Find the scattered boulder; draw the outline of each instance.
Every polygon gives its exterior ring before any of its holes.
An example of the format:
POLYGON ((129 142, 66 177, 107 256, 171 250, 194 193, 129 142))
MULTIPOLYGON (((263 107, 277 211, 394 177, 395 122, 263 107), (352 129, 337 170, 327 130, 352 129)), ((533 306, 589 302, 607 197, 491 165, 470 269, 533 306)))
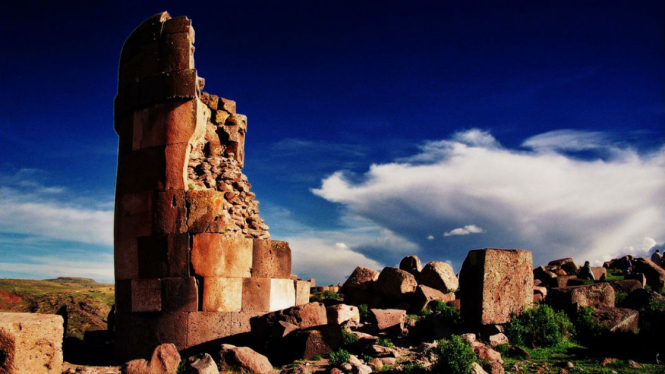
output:
POLYGON ((665 296, 661 295, 656 292, 640 288, 635 290, 628 294, 628 295, 621 305, 627 308, 638 310, 645 308, 650 304, 657 303, 665 303, 665 296))
POLYGON ((175 345, 170 343, 159 345, 153 352, 150 361, 143 359, 137 359, 127 362, 121 369, 121 374, 176 374, 181 361, 181 358, 175 345))
POLYGON ((553 272, 548 270, 544 266, 540 266, 534 269, 534 280, 539 280, 547 287, 552 287, 557 285, 557 274, 553 272))
POLYGON ((489 344, 492 348, 496 347, 500 345, 507 345, 509 344, 509 340, 507 336, 503 333, 499 333, 489 336, 489 339, 488 337, 489 344))
POLYGON ((459 281, 452 268, 450 265, 444 262, 433 261, 426 264, 423 268, 420 275, 419 282, 421 284, 438 290, 444 293, 455 292, 459 287, 459 281))
POLYGON ((645 288, 647 285, 647 279, 645 275, 642 273, 635 272, 625 275, 624 280, 636 280, 640 282, 641 286, 641 288, 645 288))
POLYGON ((374 330, 378 332, 393 331, 400 333, 403 330, 406 317, 406 311, 399 309, 370 309, 369 320, 370 324, 374 330))
POLYGON ((336 304, 338 305, 333 305, 326 308, 328 324, 335 325, 340 325, 348 321, 355 324, 360 324, 360 316, 358 307, 344 304, 336 304))
POLYGON ((566 310, 573 309, 577 309, 590 306, 598 308, 603 307, 607 307, 611 308, 615 306, 615 293, 613 288, 607 283, 597 283, 590 285, 575 286, 551 289, 548 298, 551 305, 557 309, 562 309, 566 310))
POLYGON ((374 284, 374 291, 387 299, 388 301, 395 302, 402 300, 405 296, 414 292, 418 284, 414 276, 409 272, 392 267, 385 267, 381 272, 377 280, 374 284))
POLYGON ((399 265, 399 269, 409 272, 417 278, 422 270, 422 267, 420 259, 417 256, 414 255, 405 257, 401 260, 399 265))
POLYGON ((638 329, 639 316, 639 312, 633 309, 621 308, 598 308, 593 311, 592 318, 599 323, 604 330, 614 333, 615 332, 634 332, 638 329))
POLYGON ((606 279, 607 273, 607 269, 603 267, 591 267, 591 272, 593 273, 595 281, 603 281, 606 279))
POLYGON ((190 369, 191 374, 219 374, 219 371, 215 362, 211 356, 207 353, 202 354, 204 355, 190 357, 189 359, 191 370, 190 369))
POLYGON ((346 302, 355 305, 366 304, 373 307, 378 306, 381 302, 380 296, 376 295, 372 292, 373 284, 378 280, 379 272, 359 265, 352 273, 340 289, 340 293, 344 294, 346 302))
POLYGON ((558 276, 555 281, 555 288, 561 288, 571 286, 570 282, 573 281, 573 282, 578 279, 576 275, 561 275, 563 276, 558 276))
POLYGON ((455 300, 455 294, 451 292, 452 293, 444 293, 436 289, 423 285, 419 285, 416 290, 414 299, 415 301, 414 309, 419 312, 426 309, 430 302, 435 301, 439 301, 446 302, 450 301, 455 300))
POLYGON ((473 362, 470 372, 472 374, 488 374, 477 362, 473 362))
POLYGON ((633 279, 626 279, 622 280, 614 281, 609 283, 612 288, 617 292, 622 292, 628 294, 637 289, 643 288, 643 287, 640 281, 633 279))
POLYGON ((665 270, 648 259, 642 258, 637 258, 633 261, 634 271, 636 272, 643 273, 646 277, 647 284, 654 290, 659 290, 665 287, 665 270))
MULTIPOLYGON (((533 275, 532 252, 523 250, 483 249, 469 251, 463 263, 460 273, 460 289, 461 311, 468 323, 480 325, 501 324, 510 321, 511 315, 521 313, 523 308, 533 304, 533 275)), ((425 273, 425 269, 422 270, 421 280, 425 273)))
POLYGON ((248 347, 238 347, 228 344, 223 344, 220 351, 220 363, 222 371, 236 371, 242 374, 244 373, 267 374, 272 372, 273 368, 267 357, 260 354, 248 347))
POLYGON ((572 258, 565 258, 561 259, 555 260, 549 262, 547 266, 557 267, 563 270, 569 275, 576 275, 578 271, 578 266, 577 266, 572 258))
POLYGON ((37 314, 29 313, 0 313, 0 350, 1 356, 0 365, 0 372, 11 374, 25 373, 38 374, 60 374, 62 370, 63 356, 62 348, 63 334, 63 318, 58 315, 37 314))
POLYGON ((276 352, 275 356, 281 363, 283 360, 290 361, 301 358, 310 359, 316 356, 321 356, 330 353, 343 345, 343 338, 341 330, 338 326, 326 326, 303 331, 298 331, 288 339, 282 342, 281 352, 276 352))

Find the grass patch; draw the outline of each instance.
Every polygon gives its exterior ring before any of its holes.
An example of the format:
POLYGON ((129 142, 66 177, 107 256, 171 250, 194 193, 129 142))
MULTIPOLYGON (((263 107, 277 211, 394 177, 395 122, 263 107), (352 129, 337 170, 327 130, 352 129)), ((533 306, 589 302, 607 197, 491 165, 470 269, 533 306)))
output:
POLYGON ((378 345, 389 348, 395 348, 395 346, 390 339, 386 338, 381 338, 377 340, 377 345, 378 345))
POLYGON ((344 349, 340 349, 338 350, 330 353, 329 356, 329 363, 334 366, 338 366, 345 363, 348 363, 350 358, 350 353, 344 349))

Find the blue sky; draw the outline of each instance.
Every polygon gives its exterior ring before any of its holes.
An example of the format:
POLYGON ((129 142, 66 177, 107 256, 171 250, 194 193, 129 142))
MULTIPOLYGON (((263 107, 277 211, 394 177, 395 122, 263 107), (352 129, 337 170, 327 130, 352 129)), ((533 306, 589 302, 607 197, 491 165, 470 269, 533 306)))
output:
POLYGON ((0 278, 36 278, 69 275, 112 281, 112 222, 117 140, 112 121, 119 55, 125 38, 146 18, 165 9, 173 16, 188 15, 196 31, 196 69, 206 80, 205 91, 234 100, 249 120, 245 169, 273 238, 292 243, 294 273, 326 283, 342 282, 355 266, 394 266, 404 255, 417 254, 424 261, 450 261, 457 270, 469 249, 489 247, 532 249, 536 265, 564 256, 597 262, 626 253, 641 255, 665 243, 665 6, 662 1, 567 1, 463 2, 329 1, 202 3, 203 4, 99 1, 0 4, 0 278))

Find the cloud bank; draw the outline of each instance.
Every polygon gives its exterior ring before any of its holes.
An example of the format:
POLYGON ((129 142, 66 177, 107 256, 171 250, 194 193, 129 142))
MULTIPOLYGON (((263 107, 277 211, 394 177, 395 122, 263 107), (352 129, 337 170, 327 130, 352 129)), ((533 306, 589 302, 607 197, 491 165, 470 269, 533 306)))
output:
MULTIPOLYGON (((364 175, 353 175, 339 170, 323 180, 320 187, 312 192, 328 201, 341 204, 349 215, 365 219, 417 245, 424 260, 450 260, 459 266, 469 249, 488 247, 528 249, 534 251, 534 261, 538 264, 555 258, 571 256, 578 260, 602 261, 630 251, 641 254, 651 249, 643 243, 661 243, 665 238, 665 205, 661 202, 665 193, 665 147, 649 154, 641 154, 632 148, 613 142, 611 136, 605 133, 562 130, 545 133, 526 139, 520 149, 506 149, 489 132, 475 129, 455 134, 450 139, 428 142, 422 145, 418 154, 391 163, 372 165, 364 175), (425 240, 440 227, 459 227, 434 240, 425 240), (480 231, 485 230, 484 235, 463 235, 480 231), (577 151, 592 151, 582 158, 577 151)), ((384 263, 394 262, 396 258, 386 251, 372 251, 369 257, 384 263)))

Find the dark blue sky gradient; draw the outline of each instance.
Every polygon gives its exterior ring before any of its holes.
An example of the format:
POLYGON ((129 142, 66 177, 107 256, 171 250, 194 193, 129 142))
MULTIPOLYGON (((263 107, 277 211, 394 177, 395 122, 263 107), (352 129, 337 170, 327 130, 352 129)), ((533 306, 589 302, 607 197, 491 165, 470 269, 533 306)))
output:
POLYGON ((249 116, 246 171, 261 204, 288 207, 305 225, 334 229, 338 223, 337 206, 312 194, 309 189, 319 187, 321 179, 339 169, 363 174, 372 163, 384 163, 413 154, 423 141, 443 139, 460 130, 477 128, 489 130, 505 147, 516 148, 529 136, 562 128, 608 132, 647 151, 662 145, 665 129, 665 1, 510 1, 506 2, 400 1, 344 1, 128 2, 77 0, 60 2, 13 2, 0 5, 0 170, 10 174, 27 167, 47 171, 47 185, 64 186, 80 195, 111 201, 114 192, 117 138, 113 130, 113 101, 117 87, 117 64, 124 39, 148 16, 166 10, 174 17, 188 15, 196 31, 196 69, 206 80, 205 91, 238 101, 238 111, 249 116))

